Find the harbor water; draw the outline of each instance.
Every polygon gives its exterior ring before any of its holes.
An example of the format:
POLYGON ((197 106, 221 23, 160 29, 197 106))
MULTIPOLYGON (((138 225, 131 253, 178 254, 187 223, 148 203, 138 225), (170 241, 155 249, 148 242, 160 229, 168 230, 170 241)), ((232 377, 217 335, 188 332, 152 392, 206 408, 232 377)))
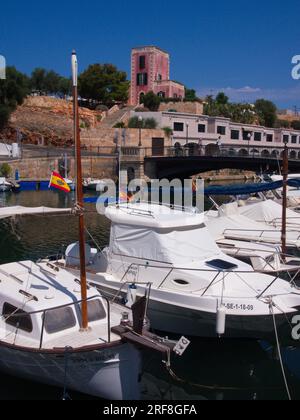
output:
MULTIPOLYGON (((143 369, 142 386, 143 398, 149 400, 230 400, 259 400, 266 399, 270 400, 287 399, 287 395, 278 358, 272 346, 268 343, 246 340, 198 339, 191 338, 192 343, 182 358, 172 356, 172 368, 181 381, 172 378, 164 368, 159 356, 149 355, 146 351, 143 355, 143 369)), ((77 240, 77 218, 68 216, 30 217, 0 221, 0 264, 22 260, 36 260, 42 257, 59 254, 65 246, 77 240)), ((56 400, 62 398, 63 390, 29 382, 5 375, 0 374, 1 382, 0 399, 23 399, 27 400, 40 399, 56 400)), ((0 194, 0 206, 10 206, 19 205, 28 206, 71 207, 75 196, 46 191, 25 191, 18 194, 0 194)), ((287 378, 293 399, 300 399, 300 342, 298 347, 283 348, 283 356, 287 378)), ((104 217, 97 214, 94 204, 88 204, 86 220, 87 228, 100 247, 108 244, 110 224, 104 217)), ((70 392, 71 399, 88 399, 89 397, 70 392)))

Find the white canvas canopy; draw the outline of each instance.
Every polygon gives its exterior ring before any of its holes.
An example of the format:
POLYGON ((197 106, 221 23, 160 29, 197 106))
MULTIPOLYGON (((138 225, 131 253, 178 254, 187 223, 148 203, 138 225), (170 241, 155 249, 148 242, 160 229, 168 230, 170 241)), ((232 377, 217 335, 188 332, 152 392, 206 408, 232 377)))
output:
MULTIPOLYGON (((266 223, 271 224, 281 225, 282 221, 282 205, 271 200, 268 200, 257 203, 244 206, 239 208, 239 213, 244 216, 254 221, 266 223)), ((295 212, 292 210, 287 209, 287 221, 290 226, 294 224, 296 225, 295 228, 299 228, 300 222, 300 214, 295 212)))
MULTIPOLYGON (((236 239, 244 241, 260 242, 276 244, 281 244, 281 233, 280 229, 269 225, 265 223, 252 220, 245 216, 240 214, 237 204, 228 206, 226 204, 220 208, 219 212, 215 211, 210 211, 206 213, 206 219, 205 223, 209 231, 216 241, 218 241, 224 238, 229 239, 236 239)), ((287 245, 290 246, 300 247, 300 232, 296 230, 289 230, 287 233, 287 245)))
POLYGON ((173 264, 176 266, 187 263, 202 261, 206 259, 216 257, 221 254, 220 250, 203 223, 203 216, 198 214, 191 214, 172 210, 166 207, 157 205, 145 206, 139 205, 135 205, 128 208, 125 207, 121 208, 113 207, 109 208, 106 214, 112 221, 110 244, 110 250, 117 255, 173 264))
POLYGON ((20 206, 13 206, 11 207, 6 207, 0 208, 0 219, 8 218, 16 216, 35 215, 40 215, 61 214, 70 214, 72 209, 68 208, 58 208, 38 207, 32 208, 20 206))

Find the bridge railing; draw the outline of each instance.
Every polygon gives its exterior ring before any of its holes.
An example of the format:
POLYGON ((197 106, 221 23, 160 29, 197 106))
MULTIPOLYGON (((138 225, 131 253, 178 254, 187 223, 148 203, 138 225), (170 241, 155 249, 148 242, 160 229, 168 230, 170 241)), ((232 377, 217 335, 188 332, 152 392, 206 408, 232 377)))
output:
MULTIPOLYGON (((194 144, 179 147, 151 148, 145 148, 143 152, 145 157, 151 157, 155 158, 164 157, 188 157, 226 157, 247 158, 251 159, 260 158, 280 160, 282 158, 283 148, 282 146, 265 146, 249 147, 233 145, 215 145, 213 144, 206 146, 194 144)), ((300 151, 298 152, 290 149, 289 154, 290 159, 296 160, 300 159, 300 151)))

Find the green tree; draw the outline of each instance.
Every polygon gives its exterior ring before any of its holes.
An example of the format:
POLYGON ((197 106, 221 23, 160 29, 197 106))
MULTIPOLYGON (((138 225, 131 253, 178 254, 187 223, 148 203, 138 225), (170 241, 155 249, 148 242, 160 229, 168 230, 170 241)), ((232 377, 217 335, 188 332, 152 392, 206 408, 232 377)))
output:
POLYGON ((0 175, 3 177, 8 178, 10 175, 12 171, 12 170, 9 164, 7 163, 3 163, 0 167, 0 175))
POLYGON ((47 72, 45 69, 41 68, 35 68, 31 74, 31 89, 34 90, 42 92, 45 91, 45 80, 47 72))
POLYGON ((142 97, 142 102, 146 108, 147 108, 151 111, 154 112, 158 111, 161 101, 161 99, 152 91, 150 91, 142 97))
POLYGON ((290 123, 288 120, 277 119, 276 124, 275 122, 275 127, 278 128, 284 128, 289 129, 291 124, 290 123))
POLYGON ((129 95, 129 84, 126 73, 118 70, 113 64, 94 64, 89 66, 87 70, 80 74, 79 79, 79 92, 82 97, 86 99, 99 101, 106 105, 110 106, 115 102, 127 102, 129 95))
POLYGON ((185 89, 185 100, 190 101, 195 101, 199 98, 197 98, 196 90, 187 88, 186 86, 185 89))
POLYGON ((6 70, 6 80, 0 80, 0 128, 3 128, 7 124, 10 114, 15 110, 17 106, 22 104, 25 98, 28 94, 30 90, 29 87, 29 80, 27 76, 17 71, 15 67, 8 67, 6 70))
POLYGON ((255 102, 255 108, 259 118, 259 123, 264 126, 271 128, 275 127, 275 125, 277 118, 277 110, 276 105, 272 102, 268 100, 262 99, 260 99, 255 102))
POLYGON ((217 104, 222 105, 227 105, 229 101, 229 97, 225 95, 225 93, 223 92, 219 92, 218 95, 217 95, 215 100, 217 104))
POLYGON ((291 122, 291 127, 295 130, 300 130, 300 122, 299 120, 295 120, 291 122))
POLYGON ((147 118, 144 122, 144 128, 147 129, 156 129, 157 127, 157 121, 153 118, 147 118))

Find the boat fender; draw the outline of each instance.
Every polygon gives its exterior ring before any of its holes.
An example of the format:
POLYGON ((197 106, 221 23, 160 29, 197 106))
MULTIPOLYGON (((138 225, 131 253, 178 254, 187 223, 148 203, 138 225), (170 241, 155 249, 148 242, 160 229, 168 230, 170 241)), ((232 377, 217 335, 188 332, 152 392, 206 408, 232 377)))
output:
POLYGON ((216 332, 219 337, 220 337, 225 334, 226 326, 226 309, 224 305, 223 305, 219 307, 217 311, 216 332))
POLYGON ((137 290, 137 286, 134 284, 132 284, 128 286, 126 304, 126 306, 129 308, 133 307, 131 306, 136 302, 137 290))

